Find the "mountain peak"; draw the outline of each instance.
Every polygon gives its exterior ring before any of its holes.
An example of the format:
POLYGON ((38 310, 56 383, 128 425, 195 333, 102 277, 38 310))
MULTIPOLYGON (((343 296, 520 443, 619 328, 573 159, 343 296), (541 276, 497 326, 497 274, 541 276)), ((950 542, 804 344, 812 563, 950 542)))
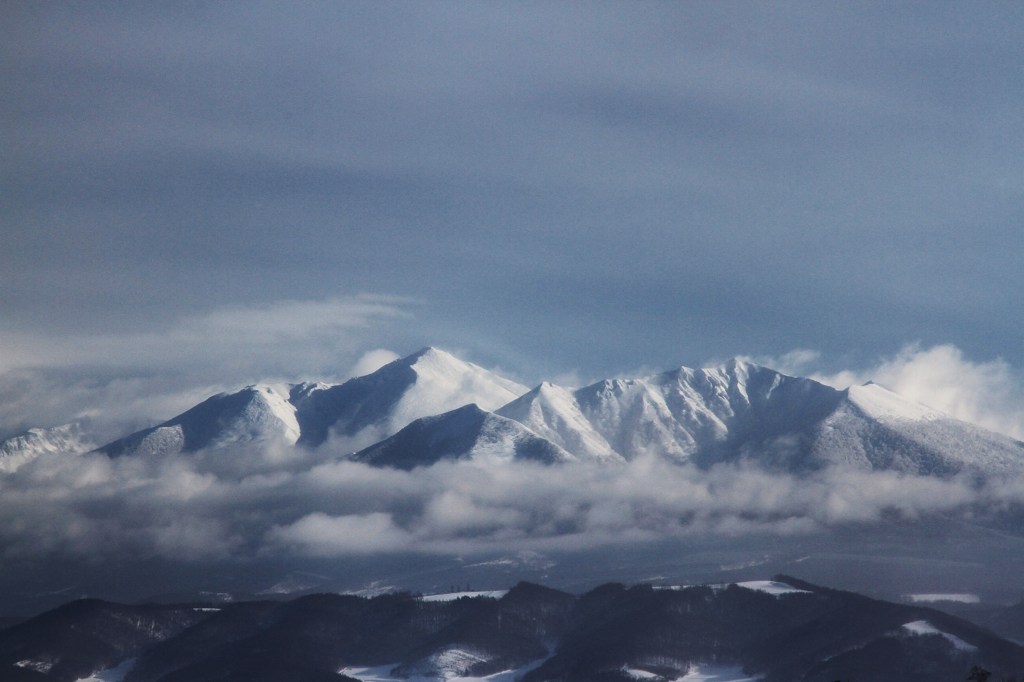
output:
POLYGON ((731 370, 744 369, 751 365, 747 360, 740 356, 733 356, 724 363, 724 367, 731 370))
POLYGON ((743 356, 734 356, 715 368, 728 374, 737 375, 743 374, 747 375, 767 372, 773 374, 783 374, 780 372, 770 367, 756 363, 743 356))
POLYGON ((65 454, 78 454, 93 449, 96 445, 84 426, 86 421, 81 420, 50 428, 33 428, 0 442, 0 471, 12 471, 25 462, 42 454, 60 453, 65 454))
POLYGON ((300 443, 312 447, 320 446, 333 434, 347 438, 345 447, 354 449, 364 447, 394 434, 416 419, 444 412, 471 403, 478 403, 484 410, 494 410, 525 393, 527 388, 435 347, 425 347, 405 357, 395 360, 364 376, 354 378, 340 385, 313 389, 293 390, 292 399, 301 428, 300 443))
POLYGON ((945 417, 943 413, 921 404, 908 399, 870 380, 862 385, 849 387, 846 391, 848 399, 859 409, 870 417, 883 421, 898 420, 933 420, 945 417))
POLYGON ((432 346, 427 346, 405 357, 395 361, 400 364, 412 366, 421 361, 455 363, 465 364, 465 362, 454 355, 442 349, 432 346))

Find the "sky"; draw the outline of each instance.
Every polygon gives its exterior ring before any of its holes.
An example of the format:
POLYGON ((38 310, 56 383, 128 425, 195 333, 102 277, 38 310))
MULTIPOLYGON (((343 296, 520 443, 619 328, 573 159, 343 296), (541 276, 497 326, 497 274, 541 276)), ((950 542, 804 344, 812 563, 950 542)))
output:
POLYGON ((5 2, 0 12, 0 434, 98 412, 129 422, 166 418, 208 393, 261 379, 341 378, 426 345, 439 346, 529 384, 544 378, 574 383, 651 368, 695 366, 742 354, 833 381, 889 377, 890 384, 1013 435, 1024 434, 1022 410, 993 414, 1000 404, 1023 405, 1024 312, 1024 5, 1018 2, 320 3, 194 2, 142 4, 5 2))

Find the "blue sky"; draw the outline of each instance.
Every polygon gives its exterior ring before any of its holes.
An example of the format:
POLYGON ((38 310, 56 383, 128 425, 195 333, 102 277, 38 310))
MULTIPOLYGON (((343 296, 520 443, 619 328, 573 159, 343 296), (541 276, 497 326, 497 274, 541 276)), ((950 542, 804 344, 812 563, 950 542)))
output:
POLYGON ((0 291, 0 422, 61 419, 93 400, 129 403, 157 385, 184 405, 186 395, 268 374, 289 378, 345 373, 368 351, 382 347, 402 353, 437 344, 527 381, 560 376, 596 378, 636 369, 694 365, 736 354, 777 359, 799 348, 814 351, 822 372, 889 363, 909 345, 950 348, 963 361, 1018 374, 1024 360, 1021 295, 1024 279, 1024 6, 1017 2, 352 3, 191 2, 129 5, 8 2, 0 10, 0 178, 0 291))

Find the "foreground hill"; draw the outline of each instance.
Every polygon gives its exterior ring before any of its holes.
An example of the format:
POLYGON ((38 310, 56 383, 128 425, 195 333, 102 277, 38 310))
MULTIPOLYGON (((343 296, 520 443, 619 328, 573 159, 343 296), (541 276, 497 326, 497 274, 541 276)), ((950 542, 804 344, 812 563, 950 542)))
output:
POLYGON ((1024 649, 961 619, 929 609, 874 600, 851 593, 829 590, 781 576, 773 580, 728 585, 663 588, 609 584, 577 596, 522 582, 507 592, 483 596, 454 594, 428 598, 399 593, 372 598, 329 594, 313 595, 286 602, 247 602, 215 607, 130 607, 95 601, 76 602, 0 632, 0 672, 3 679, 72 680, 118 666, 126 682, 207 682, 231 680, 459 680, 515 671, 525 682, 649 680, 667 682, 699 670, 732 671, 734 680, 747 676, 767 682, 831 682, 836 679, 913 682, 965 679, 973 665, 1007 676, 1024 670, 1024 649))

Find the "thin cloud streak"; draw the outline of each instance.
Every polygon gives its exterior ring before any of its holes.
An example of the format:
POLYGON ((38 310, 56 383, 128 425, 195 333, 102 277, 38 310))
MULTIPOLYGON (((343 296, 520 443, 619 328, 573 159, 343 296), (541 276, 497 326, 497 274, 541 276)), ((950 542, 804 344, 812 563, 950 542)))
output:
POLYGON ((385 336, 398 340, 404 335, 391 327, 409 322, 417 302, 407 298, 366 294, 317 300, 284 300, 262 305, 232 306, 168 320, 152 331, 93 334, 34 334, 0 331, 0 430, 52 426, 84 417, 92 418, 112 439, 124 434, 117 431, 167 419, 219 391, 231 391, 257 381, 343 380, 366 368, 368 361, 381 362, 389 351, 367 352, 385 336))

